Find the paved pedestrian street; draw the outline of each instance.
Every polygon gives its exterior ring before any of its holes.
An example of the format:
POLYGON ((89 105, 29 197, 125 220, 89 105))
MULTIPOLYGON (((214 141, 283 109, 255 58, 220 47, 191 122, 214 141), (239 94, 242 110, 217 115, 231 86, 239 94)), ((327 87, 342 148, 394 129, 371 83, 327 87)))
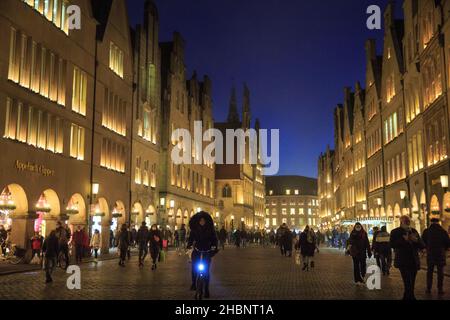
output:
MULTIPOLYGON (((393 268, 391 277, 383 277, 381 290, 371 291, 364 287, 356 287, 352 281, 352 259, 335 249, 323 248, 316 258, 316 267, 314 271, 304 272, 295 263, 293 258, 282 257, 277 249, 253 247, 237 249, 229 247, 219 253, 214 259, 212 270, 211 299, 246 300, 280 299, 285 300, 322 299, 400 299, 402 295, 402 285, 399 272, 393 268)), ((0 299, 158 299, 193 299, 193 293, 189 291, 190 283, 190 265, 185 256, 179 256, 174 252, 169 252, 166 262, 160 264, 156 272, 151 271, 148 259, 145 268, 139 269, 137 262, 137 257, 133 257, 124 269, 117 265, 117 259, 100 262, 96 265, 92 263, 83 264, 81 268, 81 290, 69 290, 66 285, 67 275, 60 268, 55 271, 53 284, 44 285, 45 277, 43 271, 36 271, 0 276, 0 299)), ((418 299, 438 299, 435 289, 431 296, 425 295, 425 271, 420 271, 417 278, 416 295, 418 299)), ((446 295, 439 299, 449 300, 450 286, 449 278, 446 276, 446 295)))

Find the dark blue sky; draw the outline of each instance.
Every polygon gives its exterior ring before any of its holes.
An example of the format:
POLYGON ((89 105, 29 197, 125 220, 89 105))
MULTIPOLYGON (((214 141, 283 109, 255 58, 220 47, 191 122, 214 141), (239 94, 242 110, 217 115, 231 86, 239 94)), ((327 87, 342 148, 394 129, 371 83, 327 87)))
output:
MULTIPOLYGON (((242 101, 242 86, 245 81, 251 90, 251 108, 254 117, 259 117, 263 128, 280 128, 280 174, 297 174, 315 177, 317 173, 317 160, 320 153, 326 149, 327 144, 333 145, 333 107, 342 101, 344 86, 353 86, 359 79, 364 87, 365 64, 364 42, 368 38, 377 38, 380 53, 383 31, 370 31, 366 27, 368 5, 379 4, 383 11, 388 0, 324 0, 318 1, 290 0, 156 0, 160 16, 160 41, 171 41, 173 31, 179 31, 186 41, 186 64, 190 74, 195 69, 199 75, 208 74, 213 82, 214 115, 216 121, 223 121, 227 115, 230 90, 234 83, 238 89, 240 106, 242 101)), ((129 5, 130 23, 134 25, 142 20, 142 11, 144 0, 127 0, 129 5)))

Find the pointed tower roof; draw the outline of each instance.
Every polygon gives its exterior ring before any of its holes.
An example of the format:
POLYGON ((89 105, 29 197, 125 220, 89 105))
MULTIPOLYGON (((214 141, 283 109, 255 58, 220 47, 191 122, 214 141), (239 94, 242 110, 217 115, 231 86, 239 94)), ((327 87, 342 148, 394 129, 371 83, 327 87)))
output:
POLYGON ((237 109, 237 105, 236 90, 234 86, 231 91, 230 102, 229 107, 229 111, 227 121, 229 123, 239 123, 240 121, 237 109))

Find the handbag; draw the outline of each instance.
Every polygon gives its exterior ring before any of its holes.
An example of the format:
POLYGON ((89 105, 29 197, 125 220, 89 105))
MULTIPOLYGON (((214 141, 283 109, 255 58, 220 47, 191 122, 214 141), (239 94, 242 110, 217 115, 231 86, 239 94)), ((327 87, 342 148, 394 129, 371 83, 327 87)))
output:
POLYGON ((162 249, 159 254, 159 262, 165 262, 165 257, 166 259, 165 253, 164 249, 163 251, 162 249))
POLYGON ((163 240, 163 248, 167 248, 168 244, 168 240, 163 240))
POLYGON ((296 254, 295 257, 295 264, 297 265, 301 265, 301 261, 300 254, 296 254))

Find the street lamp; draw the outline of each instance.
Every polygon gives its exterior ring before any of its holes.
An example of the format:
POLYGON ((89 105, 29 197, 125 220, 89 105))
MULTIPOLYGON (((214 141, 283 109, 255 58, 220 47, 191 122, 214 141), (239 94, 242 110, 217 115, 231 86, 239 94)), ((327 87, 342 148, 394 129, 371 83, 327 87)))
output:
POLYGON ((93 183, 92 186, 92 194, 95 196, 97 196, 99 192, 99 183, 93 183))
POLYGON ((448 189, 448 177, 449 179, 448 175, 441 175, 440 178, 441 183, 443 190, 444 188, 444 193, 446 193, 448 189))

